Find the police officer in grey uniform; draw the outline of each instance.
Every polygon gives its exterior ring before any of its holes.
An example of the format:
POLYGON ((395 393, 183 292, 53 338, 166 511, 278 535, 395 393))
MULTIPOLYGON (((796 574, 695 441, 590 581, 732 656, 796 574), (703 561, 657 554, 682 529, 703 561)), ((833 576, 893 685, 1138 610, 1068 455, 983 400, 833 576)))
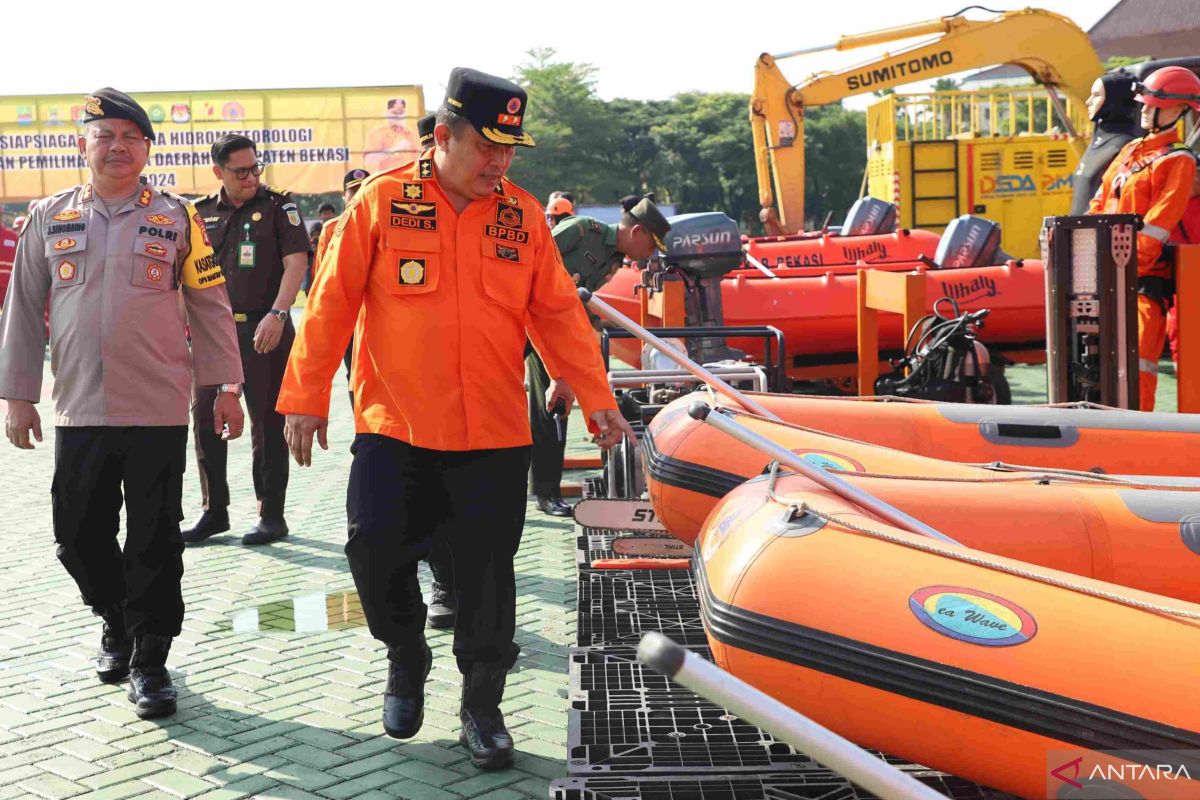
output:
POLYGON ((36 404, 40 399, 46 338, 42 311, 49 295, 55 431, 55 470, 52 486, 53 525, 58 557, 79 587, 84 601, 104 622, 96 673, 105 683, 130 678, 129 698, 141 718, 163 716, 175 711, 175 692, 165 665, 172 639, 180 633, 184 610, 180 583, 182 574, 181 499, 192 382, 220 387, 214 405, 215 424, 227 439, 240 436, 244 419, 238 399, 242 374, 230 303, 200 218, 185 199, 160 192, 139 180, 155 133, 144 110, 126 94, 106 87, 85 98, 84 133, 77 143, 91 170, 91 181, 39 202, 20 240, 0 330, 0 396, 7 400, 6 434, 12 445, 27 450, 43 438, 36 404), (127 535, 123 551, 117 539, 122 501, 127 513, 127 535), (190 352, 179 301, 181 295, 193 338, 190 352))

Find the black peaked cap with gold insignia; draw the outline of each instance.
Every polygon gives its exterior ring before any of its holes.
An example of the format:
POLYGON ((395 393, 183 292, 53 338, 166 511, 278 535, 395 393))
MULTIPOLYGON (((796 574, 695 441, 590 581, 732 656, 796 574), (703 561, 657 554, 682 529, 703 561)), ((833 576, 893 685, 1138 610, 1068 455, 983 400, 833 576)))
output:
POLYGON ((367 170, 360 168, 356 168, 347 172, 344 177, 343 186, 343 190, 348 190, 359 186, 369 175, 367 170))
POLYGON ((122 119, 135 123, 147 138, 154 140, 154 131, 150 120, 145 110, 131 97, 123 92, 110 87, 105 87, 85 96, 84 112, 82 119, 84 123, 108 119, 122 119))
POLYGON ((510 81, 469 68, 458 67, 452 70, 447 86, 445 105, 448 109, 468 119, 476 130, 488 140, 503 145, 533 147, 535 143, 532 137, 522 129, 527 107, 527 93, 518 85, 510 81))
POLYGON ((436 125, 436 113, 429 113, 419 119, 417 123, 417 130, 421 148, 426 149, 433 146, 434 142, 434 129, 436 125))

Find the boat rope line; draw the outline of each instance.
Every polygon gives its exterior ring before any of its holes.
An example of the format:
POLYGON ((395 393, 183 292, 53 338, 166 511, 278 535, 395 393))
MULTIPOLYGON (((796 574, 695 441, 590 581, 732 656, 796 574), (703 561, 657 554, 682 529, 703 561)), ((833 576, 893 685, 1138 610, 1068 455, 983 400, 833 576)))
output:
POLYGON ((935 543, 931 540, 912 540, 889 532, 868 527, 840 519, 805 502, 789 501, 775 494, 773 487, 769 485, 767 495, 772 502, 793 509, 793 514, 809 514, 833 526, 909 548, 1015 576, 1144 611, 1192 620, 1200 620, 1200 612, 1145 601, 1119 593, 1096 588, 1073 581, 998 562, 976 551, 959 551, 935 543))

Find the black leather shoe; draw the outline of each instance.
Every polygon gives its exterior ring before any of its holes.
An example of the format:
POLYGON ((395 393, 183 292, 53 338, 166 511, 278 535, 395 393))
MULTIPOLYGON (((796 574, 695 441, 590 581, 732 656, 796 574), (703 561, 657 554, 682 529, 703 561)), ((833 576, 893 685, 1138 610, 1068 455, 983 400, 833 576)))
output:
POLYGON ((468 673, 463 675, 462 700, 460 710, 461 732, 459 741, 469 752, 472 764, 477 768, 490 770, 509 768, 512 764, 514 744, 499 708, 506 682, 506 669, 493 665, 478 663, 473 665, 468 673))
POLYGON ((140 718, 147 719, 169 716, 176 711, 177 694, 165 665, 171 642, 171 637, 156 635, 143 635, 135 638, 130 662, 128 699, 136 705, 136 713, 140 718))
POLYGON ((277 541, 287 536, 289 532, 286 522, 282 519, 271 519, 261 516, 254 527, 242 537, 242 545, 261 545, 277 541))
POLYGON ((227 509, 221 508, 219 509, 206 509, 196 521, 181 531, 184 543, 192 544, 201 542, 214 535, 229 531, 230 527, 227 509))
POLYGON ((456 600, 452 588, 434 578, 431 585, 431 596, 427 612, 427 620, 429 627, 441 629, 454 627, 456 617, 456 600))
POLYGON ((391 737, 401 739, 413 738, 419 731, 423 723, 424 685, 432 665, 432 653, 428 645, 423 645, 425 654, 423 663, 408 665, 389 659, 388 681, 385 690, 382 720, 385 731, 391 737))
POLYGON ((573 517, 573 508, 564 502, 562 498, 558 496, 538 496, 536 503, 539 510, 549 515, 561 517, 573 517))
POLYGON ((133 643, 123 631, 116 629, 105 621, 101 641, 96 660, 96 669, 99 680, 105 683, 114 683, 122 681, 129 675, 133 643))

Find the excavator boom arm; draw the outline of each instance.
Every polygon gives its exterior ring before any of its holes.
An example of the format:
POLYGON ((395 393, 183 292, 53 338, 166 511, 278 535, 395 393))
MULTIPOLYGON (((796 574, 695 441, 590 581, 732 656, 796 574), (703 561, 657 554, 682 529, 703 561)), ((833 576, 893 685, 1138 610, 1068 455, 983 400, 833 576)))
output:
POLYGON ((750 110, 761 206, 765 209, 778 204, 778 214, 783 230, 796 233, 804 227, 804 186, 803 121, 805 108, 838 102, 843 98, 1001 63, 1020 65, 1040 83, 1059 88, 1081 103, 1103 68, 1085 33, 1066 17, 1034 8, 1002 14, 989 21, 973 21, 959 16, 845 37, 827 49, 848 49, 941 32, 938 38, 839 72, 817 74, 793 87, 781 74, 775 57, 763 54, 756 65, 755 84, 750 110))

